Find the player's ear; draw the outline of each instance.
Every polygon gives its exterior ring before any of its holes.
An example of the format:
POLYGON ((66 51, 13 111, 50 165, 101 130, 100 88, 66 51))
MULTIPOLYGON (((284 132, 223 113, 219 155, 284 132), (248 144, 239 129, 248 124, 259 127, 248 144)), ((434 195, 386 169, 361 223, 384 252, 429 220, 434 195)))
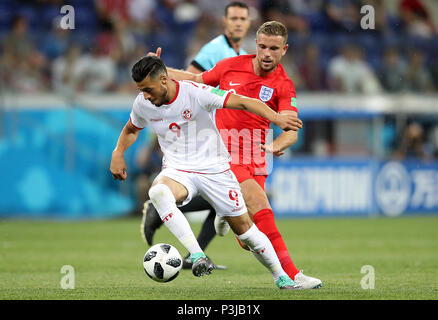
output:
POLYGON ((286 43, 283 48, 283 52, 282 55, 283 57, 286 53, 288 49, 289 45, 286 43))
POLYGON ((160 76, 160 82, 162 85, 166 85, 168 78, 166 74, 162 73, 160 76))

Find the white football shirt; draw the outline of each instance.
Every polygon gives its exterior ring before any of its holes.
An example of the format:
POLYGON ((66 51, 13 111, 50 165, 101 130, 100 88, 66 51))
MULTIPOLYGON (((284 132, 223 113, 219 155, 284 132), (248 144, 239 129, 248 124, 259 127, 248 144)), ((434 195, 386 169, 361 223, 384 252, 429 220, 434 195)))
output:
POLYGON ((149 126, 157 135, 160 147, 163 152, 163 168, 167 167, 186 171, 204 173, 215 173, 222 172, 230 168, 229 163, 231 159, 215 124, 214 111, 224 107, 231 92, 224 91, 202 84, 195 83, 188 81, 176 81, 177 87, 176 96, 170 103, 157 107, 144 98, 142 92, 138 95, 134 102, 130 116, 132 124, 139 129, 149 126))

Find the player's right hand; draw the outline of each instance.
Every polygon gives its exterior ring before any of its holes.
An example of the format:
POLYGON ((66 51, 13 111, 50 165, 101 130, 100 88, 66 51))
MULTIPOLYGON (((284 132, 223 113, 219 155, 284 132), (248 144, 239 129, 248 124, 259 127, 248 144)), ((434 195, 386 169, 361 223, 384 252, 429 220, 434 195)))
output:
POLYGON ((114 181, 115 180, 126 180, 127 176, 126 169, 126 164, 123 157, 116 153, 113 153, 110 166, 110 170, 113 176, 114 181))
POLYGON ((147 56, 155 56, 159 58, 160 58, 162 49, 160 48, 162 47, 158 47, 155 53, 153 52, 149 52, 148 51, 147 56))

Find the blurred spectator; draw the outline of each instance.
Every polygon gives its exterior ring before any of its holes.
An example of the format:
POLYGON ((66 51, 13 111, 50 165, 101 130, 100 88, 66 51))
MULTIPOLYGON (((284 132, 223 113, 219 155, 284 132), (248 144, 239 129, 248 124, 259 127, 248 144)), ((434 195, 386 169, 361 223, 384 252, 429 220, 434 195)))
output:
POLYGON ((52 25, 52 31, 48 34, 46 36, 40 48, 41 52, 49 59, 52 60, 60 56, 65 54, 69 45, 69 40, 70 42, 69 35, 70 35, 69 31, 64 29, 60 27, 60 19, 54 19, 52 25))
POLYGON ((129 4, 130 0, 95 0, 95 4, 96 10, 100 19, 104 21, 115 19, 121 19, 129 22, 130 17, 129 12, 129 4))
POLYGON ((154 31, 152 41, 159 44, 163 47, 162 59, 170 66, 178 68, 184 68, 187 55, 187 46, 193 36, 199 17, 200 19, 201 11, 197 6, 195 0, 159 0, 154 14, 158 27, 154 31))
POLYGON ((436 91, 438 91, 438 55, 437 55, 433 57, 433 59, 430 64, 430 71, 432 79, 433 84, 436 91))
POLYGON ((117 70, 115 80, 117 85, 123 83, 125 79, 122 75, 125 73, 133 53, 136 47, 136 41, 125 20, 118 18, 114 18, 105 22, 105 29, 98 33, 95 41, 104 56, 109 56, 116 66, 117 70))
POLYGON ((47 60, 35 47, 28 37, 28 25, 27 21, 24 17, 18 16, 12 20, 11 32, 4 37, 3 44, 3 54, 0 59, 1 71, 1 79, 7 90, 18 91, 24 93, 33 93, 47 90, 48 86, 48 76, 44 71, 47 65, 47 60))
POLYGON ((432 19, 431 14, 425 4, 420 0, 401 0, 399 6, 399 12, 400 18, 402 22, 402 26, 405 32, 410 35, 426 38, 431 38, 435 34, 437 30, 435 25, 432 19))
POLYGON ((99 31, 96 35, 94 42, 99 48, 100 52, 104 55, 111 55, 113 59, 118 60, 120 56, 120 44, 118 40, 114 31, 114 25, 113 20, 122 20, 117 18, 112 19, 104 20, 101 21, 101 26, 99 31))
POLYGON ((91 53, 81 56, 78 61, 78 88, 80 91, 84 91, 96 93, 100 93, 110 91, 115 89, 116 79, 116 64, 110 57, 104 54, 103 50, 96 45, 91 48, 91 53))
POLYGON ((301 91, 306 89, 305 87, 302 79, 297 65, 295 61, 295 56, 294 51, 289 48, 286 52, 285 56, 282 61, 282 65, 285 71, 293 81, 296 91, 301 91))
POLYGON ((409 59, 408 68, 406 76, 406 86, 407 90, 418 93, 429 92, 433 91, 433 87, 431 75, 424 65, 424 56, 422 51, 413 49, 409 55, 409 59))
POLYGON ((406 127, 403 132, 401 137, 399 146, 397 148, 395 153, 395 157, 400 160, 413 158, 422 160, 426 160, 430 158, 431 154, 431 150, 425 142, 424 131, 420 124, 413 122, 406 127))
POLYGON ((117 78, 119 90, 121 92, 127 92, 129 93, 138 92, 138 89, 135 83, 132 79, 131 74, 129 70, 131 70, 133 65, 145 55, 150 50, 146 47, 144 45, 138 44, 130 56, 125 65, 125 69, 123 69, 119 66, 118 74, 117 78))
POLYGON ((438 159, 438 125, 436 125, 431 129, 430 134, 430 138, 429 136, 433 149, 433 156, 438 159))
MULTIPOLYGON (((66 2, 62 0, 27 1, 21 0, 12 4, 7 20, 16 15, 10 27, 3 21, 0 63, 0 78, 7 89, 25 92, 36 92, 67 85, 82 90, 97 92, 112 90, 127 91, 135 90, 132 85, 128 70, 133 56, 138 57, 141 50, 154 50, 158 44, 163 48, 163 59, 172 67, 182 68, 187 64, 188 48, 196 52, 202 44, 210 40, 221 28, 222 9, 230 0, 95 0, 89 3, 82 0, 78 1, 77 16, 85 10, 94 10, 90 16, 97 16, 99 20, 98 28, 85 29, 69 30, 59 28, 59 7, 66 2), (79 41, 87 52, 93 42, 93 54, 77 56, 77 48, 65 53, 72 40, 79 41), (76 70, 72 76, 60 76, 66 69, 76 70), (74 61, 72 67, 64 67, 67 62, 74 61), (90 61, 98 61, 89 69, 90 61), (85 77, 91 74, 95 82, 85 77), (38 19, 44 19, 43 23, 38 23, 38 19), (32 26, 32 34, 27 26, 32 26), (76 75, 85 80, 77 80, 76 75)), ((250 7, 251 19, 263 17, 260 22, 273 19, 283 21, 292 32, 290 43, 313 43, 302 52, 289 48, 284 65, 287 71, 294 79, 298 90, 322 91, 329 86, 332 90, 356 93, 379 92, 379 84, 372 69, 357 50, 344 49, 341 55, 333 57, 333 52, 347 35, 360 29, 360 7, 365 4, 374 6, 376 17, 376 29, 387 31, 392 19, 397 20, 389 12, 399 13, 402 27, 408 35, 426 37, 426 41, 420 39, 419 44, 428 49, 409 54, 407 63, 398 50, 387 49, 384 55, 379 54, 383 46, 411 45, 414 41, 406 41, 398 34, 388 37, 377 38, 375 33, 361 33, 357 38, 362 48, 366 49, 368 62, 377 69, 381 85, 386 92, 398 92, 407 90, 419 93, 438 90, 438 59, 431 52, 434 43, 427 38, 437 34, 431 11, 422 0, 400 0, 391 5, 383 0, 244 0, 250 7), (427 69, 424 65, 427 57, 432 57, 427 69), (342 33, 335 37, 331 33, 337 31, 342 33), (293 31, 298 32, 299 36, 294 36, 293 31)), ((249 37, 244 40, 243 47, 250 52, 254 52, 254 43, 249 37)), ((253 28, 260 24, 254 23, 253 28)))
POLYGON ((4 50, 7 51, 13 55, 18 59, 23 58, 27 58, 34 45, 30 40, 28 36, 28 23, 26 19, 21 16, 16 16, 12 21, 11 32, 5 36, 3 40, 4 50))
POLYGON ((80 76, 84 73, 83 67, 87 67, 83 63, 79 63, 80 58, 82 53, 82 48, 78 45, 71 45, 67 50, 66 54, 55 59, 52 65, 52 87, 55 92, 69 96, 75 92, 77 88, 80 76))
POLYGON ((392 93, 399 92, 405 89, 406 87, 407 66, 401 58, 399 52, 396 48, 389 48, 385 51, 382 64, 379 75, 381 83, 384 89, 388 92, 392 93))
POLYGON ((265 21, 273 20, 278 21, 282 23, 290 30, 300 33, 308 32, 309 28, 307 21, 296 13, 294 10, 293 0, 262 0, 260 8, 263 15, 265 21))
POLYGON ((303 16, 318 15, 322 12, 323 4, 324 0, 294 0, 289 2, 290 5, 296 13, 303 16))
POLYGON ((306 90, 313 91, 322 91, 327 89, 326 82, 326 75, 320 57, 320 52, 319 47, 314 44, 309 44, 305 49, 304 57, 299 64, 299 69, 303 84, 306 90))
POLYGON ((135 31, 137 33, 141 34, 148 33, 153 26, 154 22, 153 13, 156 8, 157 4, 157 0, 151 0, 147 1, 141 0, 131 0, 128 4, 128 11, 131 21, 131 25, 135 31))
POLYGON ((328 22, 328 32, 351 32, 360 30, 360 22, 361 18, 360 11, 361 5, 359 0, 325 0, 324 3, 323 11, 325 15, 328 22))
POLYGON ((28 59, 15 59, 12 57, 11 61, 15 61, 10 70, 10 75, 9 81, 6 83, 6 87, 15 92, 26 93, 34 93, 47 91, 49 86, 49 76, 44 72, 47 65, 47 62, 44 56, 39 53, 36 49, 32 49, 29 53, 28 59))
POLYGON ((377 93, 381 91, 380 85, 374 72, 363 58, 363 53, 361 49, 355 45, 348 44, 341 47, 341 54, 335 57, 329 62, 328 71, 328 79, 332 90, 348 93, 377 93))

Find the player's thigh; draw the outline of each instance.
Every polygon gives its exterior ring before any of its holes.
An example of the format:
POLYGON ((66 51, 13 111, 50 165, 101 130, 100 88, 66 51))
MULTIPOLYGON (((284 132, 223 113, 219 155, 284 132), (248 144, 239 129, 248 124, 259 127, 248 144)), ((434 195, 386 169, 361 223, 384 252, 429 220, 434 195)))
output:
POLYGON ((219 217, 235 216, 239 216, 247 212, 247 210, 238 181, 232 172, 229 170, 221 174, 199 175, 198 178, 199 183, 197 187, 200 193, 213 207, 219 217))
POLYGON ((162 175, 158 175, 154 180, 152 184, 152 187, 158 184, 163 184, 167 186, 173 194, 175 198, 177 203, 181 203, 182 202, 187 198, 189 193, 186 187, 181 183, 174 180, 167 176, 162 175))
POLYGON ((243 197, 250 215, 251 216, 261 210, 266 209, 271 209, 266 193, 255 179, 248 179, 241 182, 240 185, 243 197))

